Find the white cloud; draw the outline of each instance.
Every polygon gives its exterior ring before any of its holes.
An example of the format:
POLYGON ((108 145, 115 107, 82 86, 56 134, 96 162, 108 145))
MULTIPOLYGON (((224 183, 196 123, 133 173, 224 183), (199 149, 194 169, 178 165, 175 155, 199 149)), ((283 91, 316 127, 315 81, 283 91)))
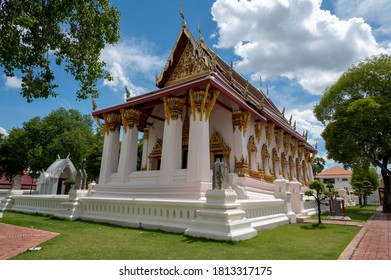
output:
POLYGON ((308 141, 311 145, 315 146, 316 143, 324 141, 321 135, 324 128, 323 124, 316 119, 312 110, 308 109, 303 110, 299 109, 294 109, 286 112, 286 116, 292 115, 292 120, 296 122, 296 129, 300 134, 304 131, 308 131, 308 141))
POLYGON ((1 126, 0 129, 0 136, 4 135, 2 136, 8 136, 9 134, 6 129, 2 128, 1 126))
POLYGON ((391 38, 391 18, 389 14, 391 9, 391 1, 387 0, 338 0, 334 2, 335 11, 338 16, 342 18, 361 17, 365 19, 369 23, 374 26, 375 35, 384 36, 391 38))
POLYGON ((8 88, 12 88, 19 89, 22 87, 22 80, 19 78, 15 76, 11 77, 8 77, 4 75, 5 82, 5 86, 8 88))
POLYGON ((244 1, 217 0, 212 7, 212 15, 217 24, 219 33, 218 48, 233 48, 235 53, 241 59, 234 64, 241 73, 253 73, 252 77, 257 79, 260 75, 265 79, 275 79, 280 76, 297 80, 299 84, 311 94, 321 95, 326 87, 333 83, 341 73, 360 60, 376 53, 381 50, 372 33, 371 27, 361 18, 351 18, 343 20, 320 8, 321 0, 270 0, 266 1, 260 0, 244 1))
POLYGON ((110 72, 113 78, 112 81, 105 80, 103 85, 108 86, 116 91, 125 91, 125 86, 135 95, 145 93, 146 89, 139 85, 139 81, 137 81, 137 86, 134 81, 141 75, 145 78, 151 80, 155 78, 155 72, 163 67, 165 62, 164 58, 154 55, 153 44, 144 40, 130 39, 126 39, 113 46, 111 45, 106 46, 101 55, 101 59, 106 62, 107 68, 110 72))

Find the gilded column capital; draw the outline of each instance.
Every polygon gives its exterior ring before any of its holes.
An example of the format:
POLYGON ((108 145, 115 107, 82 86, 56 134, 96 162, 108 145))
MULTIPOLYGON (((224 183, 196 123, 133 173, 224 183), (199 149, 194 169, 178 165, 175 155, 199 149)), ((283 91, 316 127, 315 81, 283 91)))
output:
POLYGON ((233 130, 235 131, 236 127, 237 128, 243 133, 243 137, 245 134, 249 126, 250 114, 247 112, 243 111, 239 109, 232 112, 232 120, 233 130))
POLYGON ((270 146, 271 142, 272 142, 272 138, 274 134, 275 125, 274 123, 270 123, 265 126, 266 136, 268 146, 270 146))
POLYGON ((301 146, 299 147, 298 148, 298 157, 301 161, 304 152, 304 148, 305 147, 301 146))
POLYGON ((317 152, 312 152, 312 154, 310 158, 310 161, 308 161, 312 164, 313 164, 317 154, 317 152))
POLYGON ((121 115, 117 113, 105 113, 107 114, 103 114, 104 121, 104 125, 102 127, 103 132, 107 134, 109 134, 109 132, 112 132, 119 131, 119 129, 121 125, 121 115))
POLYGON ((255 120, 254 123, 255 136, 258 143, 260 142, 262 135, 263 129, 265 125, 264 123, 259 120, 255 120))
POLYGON ((198 113, 200 116, 200 120, 203 120, 203 116, 205 113, 205 120, 208 120, 211 112, 213 108, 219 94, 219 91, 215 90, 210 91, 209 89, 210 85, 208 84, 205 90, 198 90, 190 89, 189 94, 190 104, 194 121, 196 120, 196 114, 198 113))
POLYGON ((131 108, 129 109, 121 109, 121 114, 122 122, 124 129, 125 133, 127 130, 127 128, 132 129, 133 129, 135 125, 137 128, 140 122, 140 117, 142 113, 141 111, 136 109, 131 108))
POLYGON ((165 117, 168 125, 170 122, 170 120, 175 120, 182 119, 183 111, 183 107, 185 102, 185 98, 171 97, 164 97, 163 99, 164 103, 165 117))
POLYGON ((288 134, 286 134, 283 139, 284 151, 287 155, 289 151, 289 150, 291 146, 290 144, 291 142, 292 136, 288 134))
POLYGON ((291 141, 291 151, 292 155, 296 155, 296 153, 298 149, 298 139, 296 138, 292 138, 291 141))
POLYGON ((284 133, 284 130, 282 129, 275 129, 275 136, 276 142, 276 146, 278 149, 278 151, 281 147, 283 142, 284 133))
POLYGON ((144 128, 144 132, 143 139, 147 141, 148 141, 149 137, 150 128, 144 128))

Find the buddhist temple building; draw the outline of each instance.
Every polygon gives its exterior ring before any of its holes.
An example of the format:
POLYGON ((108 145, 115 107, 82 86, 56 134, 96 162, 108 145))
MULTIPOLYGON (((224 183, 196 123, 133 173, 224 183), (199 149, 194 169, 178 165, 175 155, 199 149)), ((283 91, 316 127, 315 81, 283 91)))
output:
POLYGON ((109 223, 125 226, 183 233, 190 236, 222 240, 241 240, 253 237, 261 230, 296 222, 296 217, 314 214, 315 204, 303 196, 306 186, 313 179, 312 164, 317 151, 306 141, 306 135, 297 132, 293 123, 284 116, 262 90, 252 85, 206 45, 201 33, 197 41, 191 33, 182 16, 182 26, 172 51, 163 70, 156 77, 157 90, 128 98, 126 102, 106 108, 94 109, 93 115, 104 135, 104 140, 99 181, 88 184, 88 189, 73 187, 67 195, 62 186, 62 178, 75 177, 75 169, 65 164, 56 163, 49 169, 55 171, 57 181, 50 181, 35 195, 17 195, 11 192, 0 201, 0 209, 53 215, 57 217, 109 223), (137 164, 138 144, 141 136, 143 140, 141 167, 137 164), (225 182, 217 189, 215 182, 225 182), (219 175, 217 165, 222 167, 219 175))
POLYGON ((232 182, 254 192, 281 176, 290 181, 295 178, 304 185, 313 180, 312 163, 317 151, 306 141, 306 136, 297 132, 294 126, 274 104, 262 90, 254 87, 206 45, 201 33, 198 42, 193 36, 183 20, 182 27, 173 49, 161 74, 156 74, 156 91, 128 98, 125 103, 94 111, 93 115, 104 132, 105 136, 100 175, 95 195, 112 196, 120 195, 145 196, 185 196, 193 198, 201 197, 211 182, 211 167, 217 158, 225 158, 230 168, 232 182), (136 170, 138 136, 143 133, 143 148, 141 170, 136 170), (122 142, 119 141, 122 131, 122 142))

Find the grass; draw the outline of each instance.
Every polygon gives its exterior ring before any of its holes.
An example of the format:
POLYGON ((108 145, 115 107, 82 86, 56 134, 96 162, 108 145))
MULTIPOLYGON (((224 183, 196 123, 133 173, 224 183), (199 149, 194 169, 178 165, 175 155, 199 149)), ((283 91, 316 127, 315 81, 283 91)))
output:
POLYGON ((103 224, 98 224, 80 221, 61 220, 49 217, 11 212, 4 212, 4 216, 0 222, 51 231, 60 232, 59 236, 41 245, 42 250, 33 252, 26 252, 12 258, 18 260, 109 260, 143 260, 210 260, 214 259, 223 260, 243 260, 250 259, 255 260, 259 259, 270 260, 330 260, 337 259, 342 252, 361 228, 352 226, 326 225, 315 227, 311 224, 293 224, 280 226, 274 229, 261 231, 255 238, 238 242, 220 242, 188 237, 181 234, 176 234, 140 229, 132 229, 103 224))
MULTIPOLYGON (((356 206, 346 207, 345 210, 346 216, 350 217, 352 222, 364 222, 368 220, 379 207, 378 205, 369 205, 361 208, 359 207, 361 206, 357 205, 356 206)), ((330 213, 326 213, 321 215, 322 220, 325 220, 329 214, 330 213)), ((317 215, 314 215, 310 217, 317 220, 317 215)))

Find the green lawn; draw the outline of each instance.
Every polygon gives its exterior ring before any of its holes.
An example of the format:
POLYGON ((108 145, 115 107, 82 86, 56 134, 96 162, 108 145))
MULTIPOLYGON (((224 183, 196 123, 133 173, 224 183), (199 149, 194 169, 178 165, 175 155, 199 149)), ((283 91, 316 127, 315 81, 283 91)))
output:
MULTIPOLYGON (((362 208, 361 209, 359 205, 354 206, 345 208, 346 212, 346 216, 350 217, 352 222, 362 222, 367 221, 380 206, 373 205, 369 205, 362 208)), ((325 220, 329 214, 330 213, 321 214, 322 220, 325 220)), ((317 219, 317 215, 314 215, 310 218, 314 219, 317 219)))
POLYGON ((42 250, 33 252, 26 252, 15 257, 14 259, 21 260, 35 259, 42 260, 74 260, 78 259, 87 260, 111 259, 116 260, 128 259, 171 260, 177 259, 188 260, 234 259, 238 260, 253 259, 286 260, 292 259, 297 260, 331 260, 336 259, 359 231, 360 227, 350 226, 326 225, 322 228, 313 227, 312 224, 294 224, 281 226, 271 230, 262 231, 254 238, 238 242, 219 242, 188 237, 181 234, 175 234, 139 229, 132 229, 102 224, 98 224, 80 221, 71 221, 55 219, 47 217, 10 212, 5 212, 1 222, 33 228, 59 232, 59 236, 41 245, 42 250))

